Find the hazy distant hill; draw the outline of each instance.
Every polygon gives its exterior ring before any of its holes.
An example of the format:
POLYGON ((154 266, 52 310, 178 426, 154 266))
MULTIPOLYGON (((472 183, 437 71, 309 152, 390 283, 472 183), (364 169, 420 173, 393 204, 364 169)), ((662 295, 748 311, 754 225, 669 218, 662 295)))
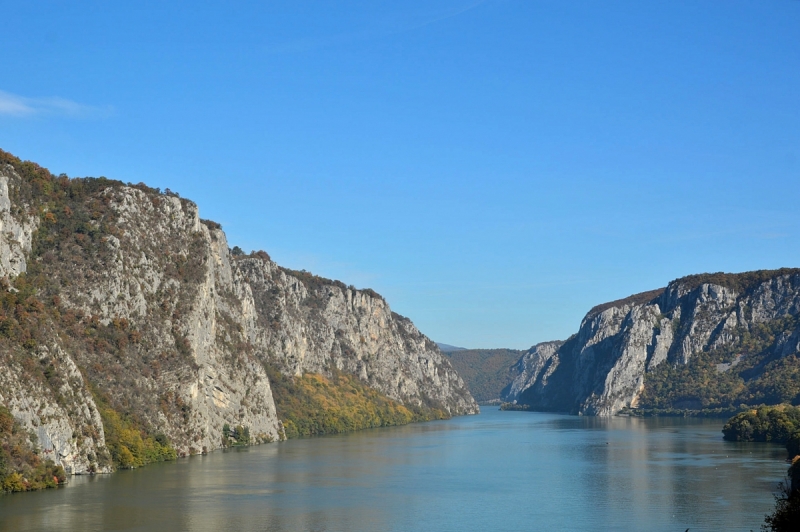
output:
POLYGON ((437 342, 436 343, 436 344, 442 352, 446 353, 456 351, 461 351, 466 350, 466 348, 454 346, 448 344, 437 342))
POLYGON ((515 365, 525 352, 520 350, 504 349, 461 349, 454 351, 444 351, 450 360, 451 364, 465 382, 475 400, 482 403, 501 399, 501 393, 519 374, 515 365))

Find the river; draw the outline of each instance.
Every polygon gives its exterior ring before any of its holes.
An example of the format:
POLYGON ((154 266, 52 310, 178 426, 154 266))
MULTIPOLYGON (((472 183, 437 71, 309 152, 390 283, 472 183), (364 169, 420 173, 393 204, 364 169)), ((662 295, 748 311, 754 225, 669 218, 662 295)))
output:
POLYGON ((500 412, 494 407, 484 407, 481 415, 325 437, 304 439, 214 453, 107 475, 72 478, 68 486, 56 490, 0 496, 0 531, 201 531, 206 532, 275 531, 439 531, 622 530, 639 531, 758 530, 766 513, 772 510, 776 483, 785 476, 784 450, 779 445, 723 442, 720 430, 724 420, 664 418, 589 418, 525 412, 500 412))

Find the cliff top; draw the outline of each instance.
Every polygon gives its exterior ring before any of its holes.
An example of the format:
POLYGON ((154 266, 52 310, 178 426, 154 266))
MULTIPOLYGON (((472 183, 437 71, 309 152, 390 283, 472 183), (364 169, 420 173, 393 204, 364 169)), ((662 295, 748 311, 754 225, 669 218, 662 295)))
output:
POLYGON ((82 187, 89 193, 109 187, 132 187, 148 193, 179 196, 168 189, 164 192, 157 188, 149 187, 143 183, 134 184, 106 178, 102 176, 98 178, 87 177, 83 178, 69 178, 66 174, 54 175, 48 169, 30 161, 24 161, 0 148, 0 166, 10 165, 22 179, 19 190, 13 191, 15 196, 12 200, 27 203, 45 203, 49 201, 61 199, 64 194, 64 189, 71 185, 82 187))
MULTIPOLYGON (((800 274, 800 268, 781 268, 774 270, 761 270, 739 273, 726 273, 722 272, 695 274, 673 280, 668 286, 680 286, 689 293, 704 284, 711 284, 730 289, 740 294, 747 293, 762 283, 771 279, 785 275, 800 274)), ((626 305, 640 305, 648 303, 659 297, 666 288, 659 288, 598 305, 594 307, 587 313, 586 317, 591 318, 604 311, 611 308, 619 308, 626 305)))
POLYGON ((698 274, 686 276, 675 280, 670 283, 671 286, 678 285, 682 286, 686 291, 691 291, 704 284, 712 284, 724 287, 732 290, 740 294, 746 293, 753 289, 762 283, 769 280, 783 275, 800 274, 800 268, 782 268, 775 270, 759 270, 741 273, 726 273, 722 272, 698 274))
POLYGON ((610 308, 618 308, 627 305, 639 305, 647 303, 658 297, 664 292, 665 288, 661 288, 632 295, 625 298, 601 304, 594 307, 587 313, 586 318, 592 317, 610 308))

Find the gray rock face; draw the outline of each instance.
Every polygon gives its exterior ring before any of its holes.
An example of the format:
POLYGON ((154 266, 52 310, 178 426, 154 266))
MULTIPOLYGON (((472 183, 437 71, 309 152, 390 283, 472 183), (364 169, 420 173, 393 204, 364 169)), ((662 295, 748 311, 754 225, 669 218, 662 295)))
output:
POLYGON ((386 301, 372 291, 362 291, 307 274, 283 269, 267 258, 238 258, 237 265, 253 289, 258 325, 254 330, 249 341, 286 375, 301 375, 306 372, 329 374, 332 368, 359 376, 362 381, 387 396, 403 403, 441 408, 452 415, 476 413, 478 408, 463 382, 433 342, 418 331, 411 321, 393 312, 386 301))
MULTIPOLYGON (((800 313, 800 273, 796 270, 780 270, 773 272, 756 272, 752 274, 695 276, 674 281, 661 292, 647 293, 653 298, 645 302, 635 296, 589 313, 581 324, 579 332, 554 350, 551 344, 537 345, 519 361, 526 368, 509 389, 507 400, 528 404, 537 409, 563 411, 589 415, 610 416, 627 407, 637 408, 644 385, 645 375, 663 364, 686 365, 698 353, 734 344, 748 331, 760 325, 800 313), (710 282, 701 282, 705 277, 732 285, 724 286, 710 282)), ((781 332, 774 342, 774 357, 783 357, 800 353, 800 330, 795 328, 781 332)), ((727 365, 723 364, 725 371, 740 361, 741 356, 727 365)))
POLYGON ((59 244, 39 257, 30 256, 43 205, 14 205, 12 190, 24 180, 9 164, 0 169, 0 276, 13 281, 33 260, 57 289, 59 313, 42 326, 49 343, 36 347, 36 354, 0 336, 0 398, 0 402, 37 435, 43 452, 73 473, 109 470, 98 457, 108 454, 96 396, 122 412, 134 412, 142 423, 167 436, 182 455, 220 448, 223 424, 248 426, 255 441, 278 440, 280 432, 273 395, 264 365, 268 362, 290 376, 310 372, 329 374, 333 368, 356 375, 366 384, 403 403, 442 408, 453 415, 478 412, 478 407, 439 349, 408 320, 393 313, 379 295, 280 267, 264 256, 236 257, 230 253, 226 238, 217 224, 200 220, 195 203, 140 187, 108 186, 89 199, 98 208, 85 225, 87 231, 104 231, 98 248, 80 247, 85 238, 59 244))
POLYGON ((67 473, 110 472, 110 467, 95 465, 96 450, 105 446, 105 438, 101 418, 91 394, 87 391, 85 381, 71 357, 55 344, 51 349, 41 345, 36 354, 37 362, 45 365, 51 364, 58 368, 64 378, 57 391, 63 397, 60 401, 54 397, 51 389, 44 383, 30 379, 22 364, 14 364, 0 372, 0 403, 8 407, 21 423, 36 434, 43 457, 50 458, 64 466, 67 473))
POLYGON ((559 341, 540 343, 530 348, 511 369, 518 375, 513 381, 503 392, 502 397, 503 401, 515 401, 519 396, 521 392, 533 386, 538 382, 540 386, 544 385, 547 379, 557 365, 557 358, 554 358, 558 350, 565 342, 559 341))
POLYGON ((24 204, 14 206, 16 212, 12 214, 12 205, 9 193, 9 175, 17 179, 19 178, 10 166, 4 170, 0 169, 0 236, 0 277, 14 277, 26 271, 26 254, 30 253, 33 233, 38 228, 38 217, 26 214, 31 206, 24 204))

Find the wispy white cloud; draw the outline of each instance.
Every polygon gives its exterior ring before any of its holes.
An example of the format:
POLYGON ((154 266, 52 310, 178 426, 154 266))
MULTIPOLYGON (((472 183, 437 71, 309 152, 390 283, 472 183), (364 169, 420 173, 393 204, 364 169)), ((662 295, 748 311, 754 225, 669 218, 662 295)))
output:
POLYGON ((95 106, 83 104, 67 99, 59 97, 31 98, 17 95, 0 90, 0 115, 19 117, 50 116, 56 116, 76 118, 102 118, 110 115, 114 109, 109 106, 95 106))

